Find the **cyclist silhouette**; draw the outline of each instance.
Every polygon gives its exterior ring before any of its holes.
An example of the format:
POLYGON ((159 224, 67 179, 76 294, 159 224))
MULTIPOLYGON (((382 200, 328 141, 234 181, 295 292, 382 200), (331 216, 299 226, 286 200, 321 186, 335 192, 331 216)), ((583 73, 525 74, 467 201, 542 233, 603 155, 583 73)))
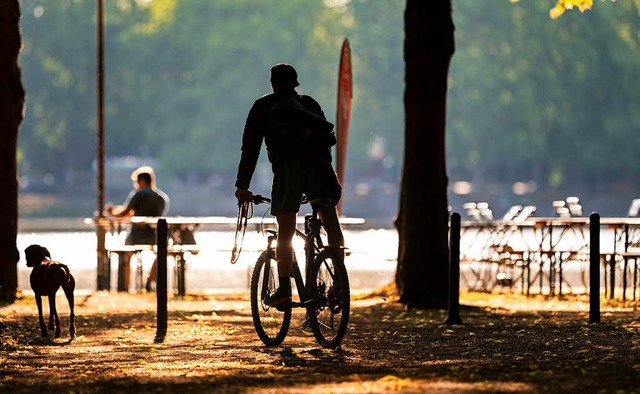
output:
POLYGON ((247 117, 242 140, 241 156, 238 169, 235 194, 239 201, 249 201, 252 196, 249 187, 258 159, 263 140, 266 145, 269 160, 272 165, 273 177, 271 195, 271 212, 276 218, 278 225, 278 240, 276 250, 276 258, 278 265, 279 286, 276 292, 265 300, 266 304, 280 309, 290 307, 291 303, 290 273, 294 257, 292 244, 296 223, 296 215, 300 208, 303 194, 310 200, 322 200, 324 205, 319 209, 318 214, 328 235, 328 245, 336 247, 344 246, 344 240, 338 217, 336 206, 342 194, 342 189, 332 165, 331 146, 336 143, 332 124, 326 120, 320 104, 310 96, 298 94, 295 88, 300 85, 295 67, 281 62, 270 68, 272 92, 257 99, 251 108, 247 117))

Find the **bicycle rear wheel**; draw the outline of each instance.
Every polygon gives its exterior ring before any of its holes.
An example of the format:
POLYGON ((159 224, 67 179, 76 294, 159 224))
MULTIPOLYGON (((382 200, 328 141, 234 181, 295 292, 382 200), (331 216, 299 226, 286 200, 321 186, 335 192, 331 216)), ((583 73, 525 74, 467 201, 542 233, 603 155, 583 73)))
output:
POLYGON ((321 251, 315 260, 312 275, 308 277, 309 290, 313 300, 307 310, 310 326, 318 343, 325 348, 335 348, 339 346, 346 333, 349 319, 350 307, 350 291, 348 277, 343 258, 340 251, 328 248, 321 251))
POLYGON ((269 295, 275 292, 278 284, 277 264, 272 251, 269 256, 265 250, 260 256, 257 261, 253 270, 250 289, 251 305, 251 309, 254 326, 259 337, 266 346, 279 346, 286 336, 290 325, 291 315, 291 309, 282 312, 273 307, 268 306, 264 304, 264 299, 269 295))

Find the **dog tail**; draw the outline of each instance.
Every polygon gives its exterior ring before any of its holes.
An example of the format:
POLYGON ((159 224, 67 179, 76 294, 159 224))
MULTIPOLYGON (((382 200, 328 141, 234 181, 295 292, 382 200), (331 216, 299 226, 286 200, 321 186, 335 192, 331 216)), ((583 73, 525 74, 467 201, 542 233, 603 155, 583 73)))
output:
POLYGON ((65 284, 69 282, 71 277, 70 272, 67 266, 63 264, 59 263, 53 263, 55 264, 50 264, 49 268, 45 271, 45 281, 52 281, 57 284, 61 285, 65 284))

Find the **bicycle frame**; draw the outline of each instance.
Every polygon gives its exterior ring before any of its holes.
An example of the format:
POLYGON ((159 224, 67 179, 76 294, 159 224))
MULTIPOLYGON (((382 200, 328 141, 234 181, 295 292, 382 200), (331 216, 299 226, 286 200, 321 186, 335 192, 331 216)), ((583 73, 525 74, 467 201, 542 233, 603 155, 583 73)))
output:
MULTIPOLYGON (((313 213, 305 216, 303 231, 295 227, 294 235, 304 240, 305 277, 302 276, 298 259, 294 259, 289 275, 294 279, 299 299, 295 302, 288 301, 287 307, 281 309, 268 305, 266 301, 276 290, 276 271, 272 265, 277 264, 275 253, 278 232, 273 229, 264 230, 268 235, 267 248, 259 257, 253 270, 250 289, 252 319, 258 335, 266 346, 279 346, 286 336, 290 325, 292 314, 291 308, 306 308, 306 316, 303 326, 309 327, 318 343, 325 348, 335 348, 339 346, 347 331, 350 306, 348 277, 343 258, 344 252, 324 245, 321 235, 322 223, 318 216, 318 209, 313 209, 313 213)), ((253 203, 270 202, 267 198, 260 196, 253 196, 253 203)), ((312 204, 312 208, 316 208, 319 204, 312 204)))
MULTIPOLYGON (((312 266, 316 256, 325 247, 319 232, 323 224, 318 217, 315 209, 312 214, 306 214, 304 223, 305 233, 296 227, 294 234, 304 240, 305 266, 305 274, 309 275, 312 271, 312 266)), ((305 282, 308 282, 309 278, 304 282, 297 259, 294 259, 292 266, 292 275, 294 279, 300 300, 300 302, 293 302, 291 307, 306 307, 313 299, 313 295, 309 294, 305 282)), ((273 243, 277 240, 277 232, 271 228, 265 231, 269 234, 267 246, 267 255, 271 255, 274 251, 273 243)), ((266 276, 262 283, 261 295, 263 296, 268 293, 268 281, 266 276)), ((268 259, 266 263, 265 275, 268 275, 270 262, 268 259)))

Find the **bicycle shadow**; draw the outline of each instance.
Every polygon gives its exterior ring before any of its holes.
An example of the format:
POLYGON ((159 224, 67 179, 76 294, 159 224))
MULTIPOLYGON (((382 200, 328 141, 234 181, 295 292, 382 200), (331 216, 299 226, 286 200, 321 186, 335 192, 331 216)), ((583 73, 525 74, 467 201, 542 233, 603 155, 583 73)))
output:
POLYGON ((304 348, 285 346, 281 346, 276 348, 254 348, 255 351, 264 353, 279 357, 279 363, 288 367, 303 367, 312 365, 323 364, 347 364, 354 354, 351 350, 346 350, 340 347, 335 349, 317 348, 304 348))

